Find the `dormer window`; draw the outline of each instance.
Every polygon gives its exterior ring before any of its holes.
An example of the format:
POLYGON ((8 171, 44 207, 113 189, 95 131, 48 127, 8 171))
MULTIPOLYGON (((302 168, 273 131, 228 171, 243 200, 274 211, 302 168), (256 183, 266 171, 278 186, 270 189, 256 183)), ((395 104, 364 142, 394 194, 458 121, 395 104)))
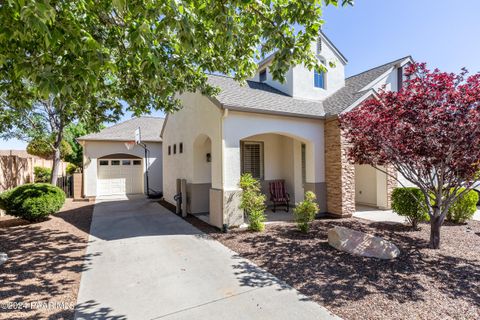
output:
POLYGON ((325 89, 326 86, 324 85, 326 84, 325 77, 325 72, 321 70, 314 70, 314 87, 318 88, 325 89))
POLYGON ((260 82, 263 82, 267 80, 267 71, 268 70, 264 69, 262 70, 261 70, 259 74, 259 78, 260 82))

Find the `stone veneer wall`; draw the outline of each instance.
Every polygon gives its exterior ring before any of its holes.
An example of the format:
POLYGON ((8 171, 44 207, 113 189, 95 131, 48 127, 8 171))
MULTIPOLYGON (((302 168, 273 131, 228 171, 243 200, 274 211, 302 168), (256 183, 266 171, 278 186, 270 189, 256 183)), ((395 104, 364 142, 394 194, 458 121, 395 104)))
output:
POLYGON ((346 151, 346 145, 345 140, 341 133, 338 119, 325 120, 325 168, 327 196, 327 209, 328 213, 343 217, 351 216, 355 211, 355 174, 354 165, 348 161, 346 151))
POLYGON ((391 197, 393 191, 398 185, 398 181, 393 177, 397 177, 398 174, 396 170, 393 166, 389 165, 387 165, 385 169, 386 169, 387 175, 387 209, 391 209, 392 202, 391 197))

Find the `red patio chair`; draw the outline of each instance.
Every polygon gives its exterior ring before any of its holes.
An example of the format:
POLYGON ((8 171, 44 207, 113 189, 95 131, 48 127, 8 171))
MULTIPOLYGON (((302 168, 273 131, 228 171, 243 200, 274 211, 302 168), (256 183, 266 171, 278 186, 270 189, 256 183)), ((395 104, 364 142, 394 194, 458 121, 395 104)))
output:
POLYGON ((277 180, 269 182, 269 186, 270 196, 270 201, 272 201, 274 206, 273 211, 274 213, 276 210, 276 206, 279 205, 285 205, 286 207, 286 212, 290 211, 289 210, 289 206, 290 196, 286 191, 285 185, 285 181, 283 180, 277 180))

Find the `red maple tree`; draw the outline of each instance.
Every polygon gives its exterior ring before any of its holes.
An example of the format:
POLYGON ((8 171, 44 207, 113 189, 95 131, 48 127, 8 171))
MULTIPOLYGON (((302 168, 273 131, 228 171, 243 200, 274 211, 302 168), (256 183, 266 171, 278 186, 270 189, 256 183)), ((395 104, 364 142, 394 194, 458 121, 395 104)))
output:
POLYGON ((437 69, 429 71, 424 63, 413 63, 405 68, 406 81, 398 92, 380 90, 375 98, 370 99, 355 109, 341 116, 340 123, 349 144, 349 156, 352 162, 362 164, 369 164, 375 167, 387 164, 391 165, 408 180, 419 188, 425 196, 425 205, 428 209, 431 227, 430 246, 436 249, 440 247, 440 230, 450 206, 459 197, 478 185, 480 162, 480 74, 471 75, 464 69, 458 74, 441 72, 437 69))

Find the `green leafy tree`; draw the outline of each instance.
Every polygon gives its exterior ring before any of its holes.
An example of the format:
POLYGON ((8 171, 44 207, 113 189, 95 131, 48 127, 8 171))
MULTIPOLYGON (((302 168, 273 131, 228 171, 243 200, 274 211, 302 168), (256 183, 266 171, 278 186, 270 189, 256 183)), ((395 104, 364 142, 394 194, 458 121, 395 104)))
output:
MULTIPOLYGON (((81 145, 76 141, 76 138, 87 134, 91 132, 84 123, 81 122, 77 123, 70 124, 66 127, 65 132, 65 141, 67 141, 73 151, 65 157, 65 161, 73 164, 77 167, 82 167, 83 163, 83 149, 81 145)), ((101 129, 105 126, 100 125, 98 129, 101 129)))
MULTIPOLYGON (((27 146, 27 152, 32 155, 47 159, 51 159, 54 154, 54 141, 55 137, 41 137, 43 138, 38 137, 30 141, 27 146)), ((60 157, 63 161, 67 157, 73 152, 70 144, 66 141, 62 139, 60 146, 60 157)))
MULTIPOLYGON (((276 51, 270 70, 275 79, 281 79, 291 65, 303 63, 309 68, 323 68, 310 49, 311 44, 317 37, 321 24, 322 8, 326 5, 338 5, 339 0, 268 0, 260 1, 238 0, 183 0, 169 1, 147 0, 96 0, 40 0, 34 1, 10 0, 0 2, 0 129, 3 138, 15 137, 28 138, 55 134, 52 179, 52 184, 56 178, 61 145, 67 125, 80 120, 93 129, 103 122, 117 120, 122 111, 122 99, 136 115, 155 109, 176 110, 180 105, 175 93, 199 91, 206 94, 216 94, 216 89, 207 84, 206 72, 217 72, 234 75, 236 79, 243 80, 253 75, 257 67, 255 60, 276 51)), ((354 0, 342 0, 342 5, 352 4, 354 0)))

